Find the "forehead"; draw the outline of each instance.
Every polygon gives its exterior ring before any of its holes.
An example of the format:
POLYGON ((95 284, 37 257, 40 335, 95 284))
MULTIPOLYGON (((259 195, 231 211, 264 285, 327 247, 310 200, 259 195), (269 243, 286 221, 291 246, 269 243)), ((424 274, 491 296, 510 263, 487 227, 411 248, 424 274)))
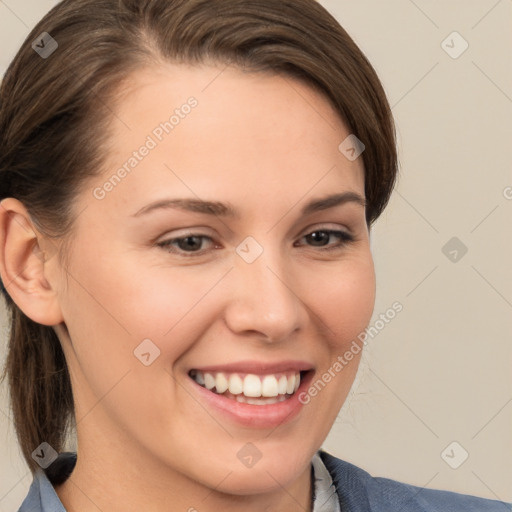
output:
POLYGON ((100 207, 120 208, 129 201, 143 207, 145 201, 166 193, 243 203, 248 207, 254 198, 273 198, 277 201, 296 202, 305 196, 349 190, 364 194, 364 170, 361 158, 350 162, 338 148, 350 133, 328 100, 319 92, 302 82, 286 76, 267 73, 247 73, 233 67, 170 65, 147 68, 134 73, 128 82, 129 86, 118 98, 111 123, 109 150, 104 171, 91 187, 113 181, 100 207))

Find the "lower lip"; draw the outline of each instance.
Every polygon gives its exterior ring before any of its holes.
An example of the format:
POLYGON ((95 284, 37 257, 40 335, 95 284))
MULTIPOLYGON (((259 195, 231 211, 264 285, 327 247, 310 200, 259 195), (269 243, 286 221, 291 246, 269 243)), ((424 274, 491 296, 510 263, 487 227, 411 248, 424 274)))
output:
POLYGON ((256 405, 239 402, 208 390, 200 385, 192 378, 188 377, 192 382, 194 391, 199 395, 201 402, 206 403, 209 409, 213 409, 218 411, 230 420, 244 426, 255 428, 274 428, 290 421, 298 415, 303 406, 299 399, 300 393, 306 389, 311 381, 313 372, 308 371, 301 380, 299 387, 291 397, 283 401, 274 404, 256 405))

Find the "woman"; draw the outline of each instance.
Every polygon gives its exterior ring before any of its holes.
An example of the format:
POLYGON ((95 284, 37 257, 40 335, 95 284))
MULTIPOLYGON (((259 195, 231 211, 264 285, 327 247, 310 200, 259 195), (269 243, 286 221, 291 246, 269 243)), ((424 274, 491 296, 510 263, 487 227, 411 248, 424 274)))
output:
POLYGON ((510 504, 371 477, 367 472, 319 450, 354 381, 375 297, 375 278, 368 231, 386 206, 396 178, 397 162, 393 121, 383 89, 369 62, 338 23, 314 0, 65 0, 52 10, 32 32, 7 71, 0 93, 1 251, 0 272, 12 317, 7 369, 17 436, 35 480, 19 511, 217 511, 510 510, 510 504), (65 452, 67 434, 76 427, 78 452, 65 452), (337 371, 338 356, 350 350, 354 355, 337 371))

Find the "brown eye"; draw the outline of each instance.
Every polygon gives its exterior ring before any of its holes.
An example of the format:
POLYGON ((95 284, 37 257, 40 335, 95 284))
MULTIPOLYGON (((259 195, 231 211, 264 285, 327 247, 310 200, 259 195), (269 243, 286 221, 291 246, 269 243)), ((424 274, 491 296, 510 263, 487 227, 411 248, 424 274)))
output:
POLYGON ((308 243, 308 245, 315 247, 325 247, 328 249, 333 249, 341 247, 349 243, 354 241, 353 236, 345 232, 337 230, 316 230, 308 234, 303 237, 308 243), (329 244, 329 241, 332 237, 337 238, 340 240, 338 244, 329 244))
POLYGON ((202 248, 204 239, 205 240, 213 241, 210 237, 198 234, 193 234, 183 237, 170 239, 159 243, 157 245, 165 249, 169 252, 176 253, 188 253, 192 255, 196 255, 195 253, 203 254, 202 248))

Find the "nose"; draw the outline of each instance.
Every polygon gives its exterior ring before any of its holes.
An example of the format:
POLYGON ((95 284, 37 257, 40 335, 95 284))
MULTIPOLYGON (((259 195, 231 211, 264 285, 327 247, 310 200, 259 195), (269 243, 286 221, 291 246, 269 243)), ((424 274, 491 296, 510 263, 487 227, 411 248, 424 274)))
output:
POLYGON ((236 334, 257 337, 268 342, 275 342, 284 341, 302 326, 306 316, 305 306, 296 290, 298 282, 293 283, 290 266, 276 250, 272 255, 269 250, 265 250, 255 261, 249 263, 239 256, 235 256, 235 268, 230 272, 231 286, 229 290, 231 294, 225 310, 225 319, 229 328, 236 334))

